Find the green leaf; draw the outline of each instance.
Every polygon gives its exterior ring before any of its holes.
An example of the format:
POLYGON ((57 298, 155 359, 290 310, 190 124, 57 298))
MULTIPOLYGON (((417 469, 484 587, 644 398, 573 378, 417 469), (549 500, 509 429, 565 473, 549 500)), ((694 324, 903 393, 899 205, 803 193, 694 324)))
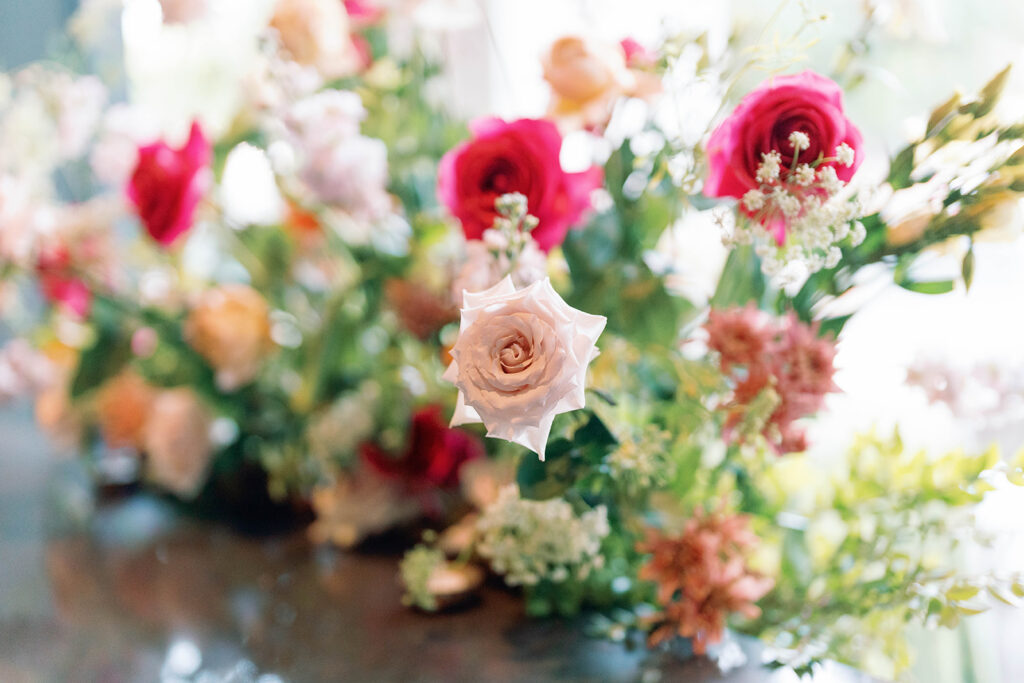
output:
POLYGON ((975 258, 972 245, 965 256, 961 265, 961 274, 967 291, 969 291, 973 280, 975 264, 975 258))
POLYGON ((890 166, 890 170, 887 181, 894 189, 903 189, 909 187, 914 184, 910 177, 914 167, 914 158, 916 150, 916 143, 910 145, 902 150, 893 160, 890 166))
POLYGON ((981 117, 991 112, 995 107, 1007 82, 1012 65, 1008 65, 988 82, 982 89, 979 94, 978 100, 969 106, 968 111, 976 117, 981 117))
POLYGON ((963 601, 968 600, 974 597, 979 593, 980 589, 977 586, 963 585, 951 587, 946 593, 947 599, 953 601, 963 601))
POLYGON ((823 337, 830 334, 835 338, 838 338, 839 334, 847 322, 852 318, 853 314, 849 314, 842 316, 828 319, 821 321, 819 328, 819 336, 823 337))
POLYGON ((952 291, 954 287, 954 280, 946 280, 922 282, 918 282, 906 280, 896 281, 900 287, 914 292, 931 295, 948 293, 952 291))
POLYGON ((712 308, 724 308, 732 306, 741 306, 751 302, 759 303, 764 295, 766 287, 765 279, 761 271, 760 262, 750 245, 735 247, 728 257, 716 291, 711 300, 712 308))
POLYGON ((957 92, 952 95, 949 100, 940 105, 930 114, 926 128, 926 137, 932 137, 944 127, 949 118, 956 110, 960 104, 960 93, 957 92))
POLYGON ((76 399, 93 390, 118 373, 131 357, 130 338, 119 326, 120 317, 115 307, 105 299, 96 296, 93 303, 92 320, 97 334, 94 343, 82 352, 70 389, 72 399, 76 399))

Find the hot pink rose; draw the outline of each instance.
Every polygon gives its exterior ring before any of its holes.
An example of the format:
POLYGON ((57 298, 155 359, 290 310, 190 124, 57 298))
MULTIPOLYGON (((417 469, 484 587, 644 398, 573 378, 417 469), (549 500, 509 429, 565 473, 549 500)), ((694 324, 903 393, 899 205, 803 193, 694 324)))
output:
POLYGON ((149 235, 161 245, 167 246, 191 227, 195 210, 210 184, 209 166, 212 150, 198 123, 193 122, 187 143, 179 149, 173 149, 163 141, 140 147, 138 154, 138 161, 127 186, 127 197, 135 204, 138 213, 149 235))
POLYGON ((793 148, 788 138, 792 132, 802 132, 809 137, 809 147, 800 151, 798 163, 812 164, 820 158, 829 160, 821 165, 834 167, 839 180, 846 182, 851 178, 863 159, 861 134, 843 113, 841 88, 832 80, 808 70, 798 74, 771 78, 745 96, 733 112, 712 134, 707 145, 709 171, 704 190, 707 196, 741 198, 746 192, 761 186, 756 177, 763 154, 776 151, 780 152, 782 168, 791 168, 793 164, 793 148), (848 165, 836 161, 837 149, 843 142, 855 152, 853 163, 848 165))
POLYGON ((566 173, 560 165, 561 136, 555 124, 548 120, 524 119, 508 122, 495 118, 484 118, 471 123, 472 138, 449 151, 440 162, 438 189, 440 199, 461 222, 467 239, 480 239, 496 218, 495 199, 505 193, 518 192, 527 196, 529 212, 540 220, 532 235, 542 250, 547 251, 562 243, 570 226, 577 222, 590 204, 590 193, 603 183, 603 170, 597 166, 580 173, 566 173))

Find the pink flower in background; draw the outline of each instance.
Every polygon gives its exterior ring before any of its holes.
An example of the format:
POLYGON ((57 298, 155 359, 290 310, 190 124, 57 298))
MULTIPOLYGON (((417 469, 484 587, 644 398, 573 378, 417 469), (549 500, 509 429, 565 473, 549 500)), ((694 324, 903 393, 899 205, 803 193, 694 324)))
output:
POLYGON ((71 254, 67 248, 60 244, 43 250, 38 256, 36 269, 43 295, 50 301, 61 305, 68 311, 81 318, 87 317, 91 307, 91 294, 85 283, 79 278, 73 275, 71 254))
POLYGON ((734 382, 731 399, 723 408, 729 413, 726 424, 731 429, 739 424, 757 398, 768 388, 775 392, 777 400, 766 418, 764 436, 781 453, 804 451, 807 445, 803 431, 795 422, 820 410, 824 404, 825 395, 838 389, 833 381, 834 371, 835 341, 818 336, 818 326, 804 324, 792 314, 780 320, 773 320, 752 306, 740 309, 712 310, 705 328, 708 333, 708 347, 717 353, 721 371, 734 382))
POLYGON ((782 169, 792 168, 795 164, 812 164, 819 159, 829 159, 816 168, 833 167, 840 181, 848 182, 863 159, 861 133, 844 115, 841 89, 835 82, 810 70, 797 74, 771 78, 744 97, 736 108, 713 132, 707 144, 709 171, 703 192, 709 196, 742 198, 748 191, 759 189, 758 169, 767 153, 778 152, 781 157, 779 165, 782 169), (794 163, 794 148, 789 137, 795 132, 807 135, 808 145, 800 150, 794 163), (845 143, 855 154, 849 165, 836 160, 838 148, 845 143))
POLYGON ((163 14, 163 20, 165 24, 186 24, 196 20, 204 16, 208 10, 208 0, 159 0, 163 14))
POLYGON ((175 149, 161 141, 139 148, 138 161, 127 187, 127 194, 150 236, 161 245, 168 246, 191 227, 196 208, 210 185, 210 163, 213 151, 198 123, 193 122, 188 140, 182 148, 175 149))
POLYGON ((364 26, 375 22, 383 15, 383 10, 370 0, 344 0, 344 5, 349 18, 352 23, 357 26, 364 26))
POLYGON ((531 234, 544 252, 561 244, 570 228, 590 206, 590 193, 602 185, 604 172, 597 166, 580 173, 568 173, 563 170, 560 161, 562 138, 554 122, 538 119, 524 119, 508 122, 495 118, 476 119, 470 126, 473 137, 450 150, 442 159, 439 170, 438 189, 440 200, 460 220, 467 239, 481 239, 485 230, 491 227, 496 217, 495 200, 503 194, 518 192, 526 196, 529 213, 537 217, 540 222, 531 234))
POLYGON ((620 41, 620 46, 622 49, 625 57, 626 63, 629 68, 648 68, 654 66, 658 61, 657 53, 632 38, 628 37, 620 41))

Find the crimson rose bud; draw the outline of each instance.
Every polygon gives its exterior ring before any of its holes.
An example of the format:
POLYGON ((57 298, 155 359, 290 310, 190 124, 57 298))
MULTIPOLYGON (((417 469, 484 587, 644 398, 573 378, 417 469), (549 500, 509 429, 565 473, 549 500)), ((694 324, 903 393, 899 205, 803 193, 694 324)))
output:
POLYGON ((138 161, 127 186, 127 196, 136 207, 138 214, 150 236, 161 245, 168 246, 191 227, 196 208, 208 188, 211 180, 209 166, 212 154, 211 146, 197 122, 193 122, 187 142, 179 149, 172 148, 162 140, 138 149, 138 161))

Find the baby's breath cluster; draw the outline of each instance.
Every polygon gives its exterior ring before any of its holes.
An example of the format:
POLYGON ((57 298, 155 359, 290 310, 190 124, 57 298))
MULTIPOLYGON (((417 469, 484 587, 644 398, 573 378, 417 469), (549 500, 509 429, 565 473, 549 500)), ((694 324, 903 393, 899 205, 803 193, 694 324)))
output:
POLYGON ((602 540, 610 532, 606 507, 600 506, 581 515, 576 514, 569 503, 561 498, 542 501, 521 499, 517 485, 503 488, 494 503, 485 509, 476 525, 479 536, 477 552, 489 560, 493 569, 502 574, 509 585, 534 585, 545 579, 559 584, 571 578, 581 579, 603 564, 600 548, 602 540))
POLYGON ((538 218, 528 213, 527 199, 522 193, 509 193, 500 196, 494 201, 498 214, 491 228, 485 230, 480 241, 469 241, 466 245, 466 259, 452 286, 453 295, 456 302, 461 303, 463 291, 480 291, 495 284, 507 275, 511 275, 517 287, 523 287, 544 278, 547 273, 547 258, 530 233, 538 224, 538 218))
POLYGON ((865 237, 864 227, 856 221, 860 213, 860 205, 843 191, 847 185, 838 178, 834 164, 853 166, 855 151, 845 143, 840 144, 831 158, 822 156, 810 163, 799 163, 800 152, 812 146, 809 134, 795 130, 787 140, 793 151, 793 163, 789 166, 784 166, 782 154, 777 150, 762 154, 762 160, 755 173, 759 188, 749 190, 741 199, 741 208, 751 219, 744 229, 738 229, 726 236, 726 242, 733 244, 754 244, 765 274, 785 276, 787 264, 800 261, 809 273, 837 265, 841 257, 840 243, 849 238, 853 245, 859 244, 865 237))

